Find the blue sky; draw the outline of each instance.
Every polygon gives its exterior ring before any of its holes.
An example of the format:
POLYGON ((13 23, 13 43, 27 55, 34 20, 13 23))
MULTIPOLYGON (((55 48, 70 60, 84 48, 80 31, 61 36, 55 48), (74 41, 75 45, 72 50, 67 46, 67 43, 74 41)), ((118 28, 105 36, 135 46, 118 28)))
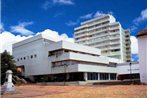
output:
MULTIPOLYGON (((22 22, 33 22, 29 24, 31 25, 27 25, 26 28, 34 33, 42 31, 48 28, 59 32, 60 33, 64 33, 68 34, 68 36, 72 37, 74 30, 73 32, 74 27, 78 26, 81 21, 88 20, 83 18, 80 19, 80 17, 89 14, 98 12, 105 13, 112 13, 116 18, 122 25, 124 28, 128 28, 133 29, 134 25, 136 26, 133 21, 136 18, 140 16, 142 10, 146 9, 147 7, 147 0, 3 0, 1 1, 2 7, 2 23, 4 24, 4 28, 9 31, 11 30, 10 27, 13 26, 17 25, 22 22)), ((147 21, 139 24, 139 27, 137 24, 137 28, 131 32, 132 35, 136 35, 136 33, 140 30, 144 28, 146 28, 147 25, 145 24, 147 21)), ((19 32, 14 32, 12 33, 16 34, 19 32)))
MULTIPOLYGON (((25 36, 35 35, 37 32, 41 32, 47 29, 53 30, 59 33, 60 34, 66 34, 70 37, 72 38, 74 33, 74 28, 80 25, 80 22, 90 19, 103 14, 112 14, 116 19, 118 21, 121 23, 123 28, 125 29, 129 28, 131 31, 131 35, 134 36, 142 29, 147 28, 147 0, 1 0, 1 20, 0 31, 7 31, 16 36, 18 35, 25 36)), ((132 38, 135 44, 137 42, 135 38, 132 38)), ((136 59, 136 54, 135 57, 136 59)))

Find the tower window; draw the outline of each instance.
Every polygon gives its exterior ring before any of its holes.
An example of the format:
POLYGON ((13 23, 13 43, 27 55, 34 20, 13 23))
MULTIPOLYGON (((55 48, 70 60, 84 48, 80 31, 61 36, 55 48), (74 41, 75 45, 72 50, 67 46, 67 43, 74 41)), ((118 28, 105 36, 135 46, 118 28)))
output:
POLYGON ((36 58, 37 56, 35 53, 34 57, 36 58))
POLYGON ((33 57, 33 55, 31 55, 31 60, 33 57))

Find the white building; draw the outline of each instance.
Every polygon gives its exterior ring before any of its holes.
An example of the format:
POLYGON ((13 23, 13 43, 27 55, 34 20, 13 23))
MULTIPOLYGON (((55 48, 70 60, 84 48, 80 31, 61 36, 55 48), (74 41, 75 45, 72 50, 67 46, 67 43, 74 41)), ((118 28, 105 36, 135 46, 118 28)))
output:
POLYGON ((74 34, 75 42, 81 44, 93 47, 100 49, 101 49, 102 53, 102 55, 111 57, 120 59, 124 61, 130 62, 131 60, 130 39, 130 31, 128 30, 124 30, 119 22, 117 22, 115 18, 111 15, 107 14, 109 15, 100 16, 102 17, 97 17, 93 19, 87 20, 89 21, 82 22, 80 26, 75 28, 74 31, 75 31, 74 34))
POLYGON ((118 79, 122 80, 127 79, 140 79, 140 74, 139 73, 140 67, 139 66, 139 62, 125 62, 127 63, 123 63, 117 64, 117 71, 118 79))
POLYGON ((116 68, 122 69, 118 67, 117 68, 117 63, 122 63, 122 61, 118 59, 106 57, 107 56, 101 56, 101 52, 99 49, 81 45, 64 41, 56 41, 50 40, 48 36, 42 34, 36 36, 17 43, 13 44, 13 55, 16 62, 16 64, 21 71, 21 74, 27 77, 34 79, 40 79, 46 75, 47 81, 76 81, 82 81, 84 82, 97 80, 95 81, 105 81, 116 80, 117 78, 118 73, 120 73, 118 69, 116 68))
POLYGON ((137 35, 138 39, 139 51, 139 57, 140 71, 140 78, 141 82, 147 84, 147 29, 140 31, 137 35))

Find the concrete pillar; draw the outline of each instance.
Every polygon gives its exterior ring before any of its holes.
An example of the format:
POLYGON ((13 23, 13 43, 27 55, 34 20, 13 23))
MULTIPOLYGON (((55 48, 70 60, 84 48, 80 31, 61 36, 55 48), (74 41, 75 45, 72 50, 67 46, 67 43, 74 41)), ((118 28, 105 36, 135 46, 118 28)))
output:
POLYGON ((111 80, 110 75, 110 73, 108 73, 109 80, 111 80))
POLYGON ((87 72, 84 72, 84 80, 87 81, 87 72))
POLYGON ((100 80, 100 73, 98 73, 98 80, 100 80))

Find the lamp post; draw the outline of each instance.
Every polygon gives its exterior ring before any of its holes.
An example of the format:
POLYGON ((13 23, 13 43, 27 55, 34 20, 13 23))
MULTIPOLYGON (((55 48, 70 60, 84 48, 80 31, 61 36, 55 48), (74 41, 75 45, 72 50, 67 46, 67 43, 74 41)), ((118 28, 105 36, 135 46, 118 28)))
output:
POLYGON ((132 84, 132 72, 131 65, 132 67, 132 62, 129 63, 130 67, 130 80, 132 84))

